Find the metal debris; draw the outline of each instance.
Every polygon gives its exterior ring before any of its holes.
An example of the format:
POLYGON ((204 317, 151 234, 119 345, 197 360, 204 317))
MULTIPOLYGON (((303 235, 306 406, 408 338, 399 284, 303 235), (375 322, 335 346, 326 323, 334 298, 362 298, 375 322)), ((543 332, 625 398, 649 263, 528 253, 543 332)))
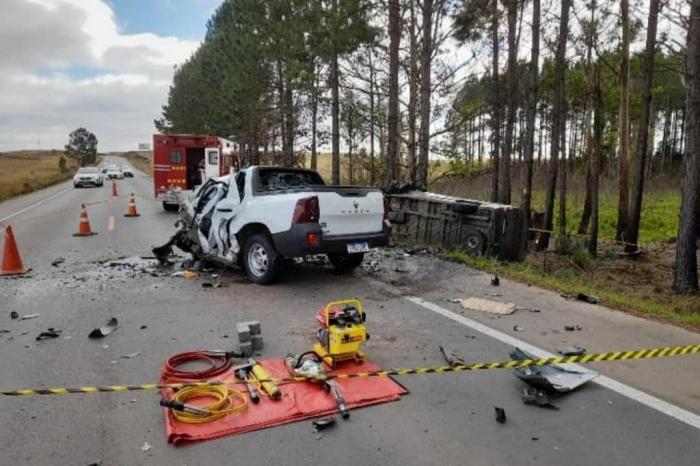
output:
POLYGON ((19 318, 19 314, 15 311, 11 311, 10 314, 10 318, 13 319, 17 319, 19 318))
POLYGON ((57 330, 53 328, 48 328, 47 331, 42 332, 36 337, 36 341, 42 341, 44 340, 57 338, 60 336, 61 330, 57 330))
POLYGON ((570 332, 575 331, 579 331, 583 329, 583 327, 579 325, 568 325, 564 327, 565 330, 570 332))
POLYGON ((518 325, 514 325, 513 327, 513 331, 520 332, 524 332, 525 330, 524 328, 518 325))
POLYGON ((453 353, 446 350, 443 346, 439 346, 440 351, 447 363, 452 367, 460 365, 466 365, 465 360, 453 353))
POLYGON ((59 257, 57 258, 51 262, 51 264, 53 267, 57 267, 61 264, 65 262, 65 258, 61 257, 59 257))
MULTIPOLYGON (((565 393, 575 389, 595 378, 599 375, 597 372, 569 364, 562 364, 560 365, 519 367, 513 369, 515 375, 520 379, 536 389, 552 392, 565 393)), ((537 359, 537 358, 517 348, 510 355, 512 360, 537 359)))
POLYGON ((573 295, 565 294, 560 295, 569 300, 576 300, 593 304, 598 304, 600 300, 597 296, 582 293, 577 294, 573 295))
POLYGON ((317 432, 335 426, 336 422, 335 417, 326 417, 315 420, 312 423, 315 432, 317 432))
POLYGON ((552 402, 551 398, 548 394, 544 392, 531 387, 523 388, 523 392, 521 398, 524 404, 535 405, 541 407, 557 410, 560 408, 552 402))
POLYGON ((582 355, 586 353, 586 349, 576 345, 574 345, 570 346, 562 347, 558 349, 558 353, 565 356, 577 356, 582 355))
POLYGON ((105 326, 98 328, 94 329, 88 336, 88 337, 93 339, 100 338, 107 336, 117 329, 118 325, 118 320, 114 317, 109 320, 105 326))
POLYGON ((126 359, 131 359, 136 357, 142 354, 142 352, 140 351, 138 352, 131 353, 121 356, 121 358, 126 359))
POLYGON ((19 321, 20 319, 21 321, 33 319, 38 317, 42 314, 35 313, 37 314, 30 314, 22 316, 19 317, 19 321))
POLYGON ((148 442, 144 442, 143 446, 141 447, 141 451, 145 452, 149 452, 152 448, 152 444, 151 446, 148 442))

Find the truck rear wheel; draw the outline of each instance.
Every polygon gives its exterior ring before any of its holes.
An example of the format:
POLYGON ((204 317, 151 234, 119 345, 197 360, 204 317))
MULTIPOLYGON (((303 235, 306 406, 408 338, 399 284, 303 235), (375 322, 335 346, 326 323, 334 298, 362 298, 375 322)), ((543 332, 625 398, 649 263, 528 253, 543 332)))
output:
POLYGON ((255 234, 246 239, 242 253, 244 269, 249 279, 256 284, 265 285, 272 283, 278 277, 281 267, 282 258, 278 253, 268 235, 262 234, 255 234))
POLYGON ((361 265, 364 257, 364 253, 356 253, 354 254, 342 253, 336 254, 328 254, 328 258, 337 273, 348 273, 361 265))

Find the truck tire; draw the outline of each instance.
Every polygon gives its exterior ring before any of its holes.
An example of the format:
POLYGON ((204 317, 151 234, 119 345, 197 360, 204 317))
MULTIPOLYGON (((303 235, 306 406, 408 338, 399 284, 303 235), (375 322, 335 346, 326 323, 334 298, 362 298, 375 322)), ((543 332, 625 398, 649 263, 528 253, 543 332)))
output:
POLYGON ((245 244, 242 251, 243 265, 248 278, 253 282, 260 285, 266 285, 275 281, 279 274, 281 267, 281 258, 268 235, 264 234, 255 234, 245 239, 245 244))
POLYGON ((179 205, 166 202, 163 202, 162 204, 165 211, 170 212, 178 212, 179 210, 179 205))
POLYGON ((461 247, 461 249, 471 255, 484 255, 486 248, 486 240, 483 234, 479 230, 468 228, 463 233, 463 241, 461 247))
POLYGON ((328 254, 328 258, 337 273, 348 273, 361 265, 364 257, 364 253, 356 253, 354 254, 342 253, 336 254, 328 254))

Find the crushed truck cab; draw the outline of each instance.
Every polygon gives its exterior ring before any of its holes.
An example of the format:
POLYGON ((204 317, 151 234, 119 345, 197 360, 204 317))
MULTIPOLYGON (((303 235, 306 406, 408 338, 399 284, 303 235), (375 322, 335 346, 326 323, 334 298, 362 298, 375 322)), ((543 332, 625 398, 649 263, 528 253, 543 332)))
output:
POLYGON ((254 166, 226 176, 208 179, 188 198, 181 203, 181 229, 169 244, 153 251, 161 256, 168 252, 168 246, 176 245, 198 257, 227 265, 240 264, 253 282, 261 284, 271 283, 277 276, 285 259, 325 253, 334 267, 340 272, 349 271, 360 265, 364 256, 371 248, 388 245, 390 230, 383 193, 377 188, 342 186, 327 186, 318 173, 306 169, 254 166))

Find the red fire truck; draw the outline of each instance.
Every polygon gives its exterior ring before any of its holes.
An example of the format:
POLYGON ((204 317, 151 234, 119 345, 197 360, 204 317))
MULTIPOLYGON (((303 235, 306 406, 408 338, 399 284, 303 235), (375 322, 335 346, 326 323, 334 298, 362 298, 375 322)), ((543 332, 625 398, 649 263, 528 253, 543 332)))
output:
POLYGON ((179 207, 178 197, 195 188, 208 178, 222 176, 228 174, 231 168, 239 169, 239 147, 234 142, 217 136, 188 134, 154 134, 153 139, 154 156, 153 161, 153 172, 155 196, 162 201, 164 209, 168 211, 177 211, 179 207))

